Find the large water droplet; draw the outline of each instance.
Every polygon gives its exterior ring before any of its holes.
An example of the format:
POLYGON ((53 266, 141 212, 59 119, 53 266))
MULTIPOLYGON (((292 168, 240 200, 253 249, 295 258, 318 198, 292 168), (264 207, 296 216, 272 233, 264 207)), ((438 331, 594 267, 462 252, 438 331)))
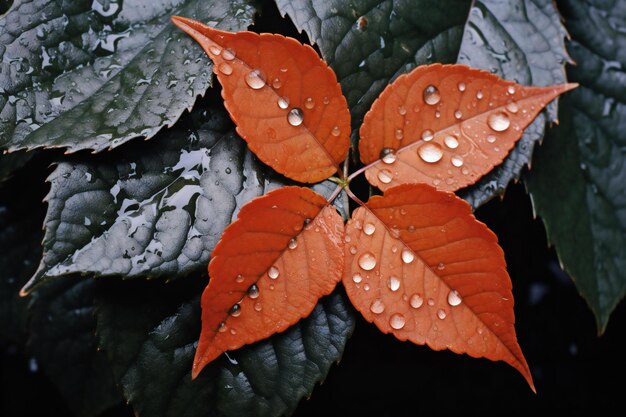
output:
POLYGON ((254 299, 258 298, 260 293, 259 290, 258 286, 256 284, 252 284, 248 289, 247 292, 248 296, 252 299, 254 299))
POLYGON ((387 184, 391 182, 393 178, 392 179, 392 174, 389 170, 385 169, 384 169, 380 171, 379 171, 377 177, 378 175, 378 178, 382 183, 387 184))
POLYGON ((415 256, 411 250, 405 248, 405 249, 402 250, 401 257, 403 262, 407 264, 413 262, 415 256))
POLYGON ((236 317, 240 316, 241 312, 241 307, 238 303, 236 304, 235 304, 230 308, 229 313, 231 316, 236 317))
POLYGON ((392 148, 384 147, 380 152, 379 156, 383 162, 383 163, 388 164, 392 164, 396 159, 396 154, 394 149, 392 148))
POLYGON ((401 283, 399 278, 395 276, 391 276, 388 281, 388 286, 390 290, 395 292, 396 291, 400 288, 401 283))
POLYGON ((359 266, 364 270, 368 271, 374 269, 377 263, 377 261, 374 255, 370 252, 365 252, 359 257, 358 262, 359 266))
POLYGON ((370 310, 375 314, 380 314, 385 311, 385 307, 383 303, 380 299, 375 299, 370 306, 370 310))
POLYGON ((508 129, 510 125, 510 119, 508 115, 504 112, 495 112, 490 114, 488 118, 487 122, 490 128, 494 130, 499 132, 504 131, 508 129))
POLYGON ((236 57, 236 53, 233 49, 229 48, 228 48, 223 51, 222 56, 225 60, 231 61, 232 60, 236 57))
POLYGON ((299 108, 293 108, 293 109, 289 111, 287 118, 290 125, 294 126, 298 126, 302 124, 303 122, 303 111, 299 108))
POLYGON ((453 165, 456 167, 460 167, 462 166, 464 162, 462 157, 456 155, 451 158, 452 165, 453 165))
POLYGON ((277 267, 275 266, 271 266, 267 273, 270 279, 277 279, 279 275, 279 271, 277 267))
POLYGON ((295 249, 297 246, 298 245, 297 238, 293 237, 295 238, 291 238, 288 244, 288 248, 291 249, 295 249))
POLYGON ((433 131, 429 129, 425 129, 427 130, 424 130, 421 136, 421 139, 427 142, 427 141, 431 141, 433 139, 434 135, 433 131))
POLYGON ((437 314, 438 318, 442 320, 446 318, 447 314, 445 310, 443 309, 438 309, 437 314))
POLYGON ((448 148, 452 149, 456 149, 459 145, 457 138, 451 135, 447 135, 444 139, 444 143, 448 148))
POLYGON ((225 62, 222 62, 218 67, 219 72, 225 75, 231 75, 233 71, 233 70, 231 65, 225 62))
POLYGON ((434 105, 438 103, 440 101, 441 97, 439 90, 435 86, 431 85, 429 85, 424 89, 423 94, 423 99, 426 104, 430 105, 434 105))
POLYGON ((402 329, 405 325, 406 321, 403 315, 396 313, 391 316, 389 323, 392 328, 396 330, 402 329))
POLYGON ((448 295, 447 299, 448 303, 452 306, 458 306, 462 301, 462 300, 457 290, 451 290, 448 295))
POLYGON ((431 163, 436 163, 442 159, 443 153, 441 147, 438 143, 425 143, 418 148, 417 152, 419 156, 424 162, 431 163))
POLYGON ((248 86, 253 89, 260 89, 265 86, 265 75, 261 69, 254 69, 246 74, 245 79, 248 86))
POLYGON ((279 97, 277 102, 280 109, 287 109, 289 105, 289 99, 286 97, 279 97))
POLYGON ((375 232, 376 228, 374 224, 370 223, 366 223, 363 228, 364 233, 367 235, 371 235, 375 232))
POLYGON ((358 283, 362 282, 362 277, 359 273, 355 273, 352 277, 353 282, 358 284, 358 283))
POLYGON ((416 309, 422 306, 424 301, 423 297, 416 293, 410 297, 409 302, 409 303, 411 307, 416 309))

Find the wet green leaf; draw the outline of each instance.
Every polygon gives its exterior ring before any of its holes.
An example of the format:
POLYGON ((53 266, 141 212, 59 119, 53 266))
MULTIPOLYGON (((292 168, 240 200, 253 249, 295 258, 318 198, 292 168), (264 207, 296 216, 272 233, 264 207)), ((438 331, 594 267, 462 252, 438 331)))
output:
MULTIPOLYGON (((465 64, 492 72, 505 79, 526 85, 546 86, 567 83, 564 65, 569 58, 565 49, 564 40, 567 35, 559 14, 552 0, 483 0, 474 2, 466 25, 457 63, 465 64)), ((511 180, 518 180, 523 169, 530 164, 535 143, 541 141, 546 130, 546 121, 557 121, 557 100, 554 100, 526 129, 522 137, 501 165, 497 166, 474 185, 460 192, 460 195, 476 208, 496 196, 503 193, 511 180)))
POLYGON ((60 391, 70 408, 79 417, 94 417, 100 415, 105 410, 122 402, 123 398, 117 387, 109 364, 103 352, 97 350, 96 325, 94 303, 95 281, 74 276, 61 279, 47 284, 31 296, 29 308, 31 315, 29 347, 40 367, 60 391))
POLYGON ((203 94, 210 83, 212 65, 200 47, 170 22, 170 16, 178 14, 199 19, 226 30, 244 30, 251 23, 254 10, 247 0, 205 2, 197 0, 150 2, 91 0, 58 1, 54 0, 34 0, 16 3, 6 15, 0 17, 0 146, 11 150, 41 147, 67 147, 69 152, 87 148, 97 151, 117 146, 135 137, 152 137, 164 126, 171 126, 184 110, 192 107, 197 96, 203 94))
MULTIPOLYGON (((29 284, 29 289, 50 278, 71 273, 92 273, 96 275, 122 275, 127 278, 165 276, 171 279, 189 272, 206 268, 211 251, 240 207, 254 197, 286 184, 286 180, 255 159, 242 140, 235 134, 233 125, 223 109, 215 105, 199 106, 173 128, 161 133, 149 143, 138 143, 105 155, 75 158, 59 164, 49 178, 51 189, 47 197, 48 209, 45 221, 44 256, 37 272, 29 284)), ((335 185, 326 181, 313 187, 320 193, 329 194, 335 185)))
POLYGON ((346 342, 354 326, 354 321, 345 296, 337 292, 321 299, 310 316, 287 330, 268 339, 226 354, 207 366, 195 380, 191 381, 191 369, 200 330, 200 310, 199 293, 204 281, 190 278, 166 284, 136 280, 131 282, 102 282, 97 301, 98 333, 101 347, 110 358, 115 375, 137 415, 184 417, 217 416, 278 416, 291 414, 304 396, 310 396, 315 384, 324 379, 333 363, 340 359, 346 342))
POLYGON ((568 68, 569 79, 582 85, 562 101, 560 112, 561 122, 557 129, 551 129, 542 146, 538 148, 527 182, 537 214, 543 219, 549 239, 555 247, 563 267, 572 277, 578 289, 595 314, 599 333, 603 332, 614 309, 626 293, 626 161, 626 136, 623 126, 626 119, 626 58, 623 53, 626 47, 626 0, 610 3, 599 1, 585 2, 577 0, 559 2, 572 39, 568 49, 577 65, 568 68))

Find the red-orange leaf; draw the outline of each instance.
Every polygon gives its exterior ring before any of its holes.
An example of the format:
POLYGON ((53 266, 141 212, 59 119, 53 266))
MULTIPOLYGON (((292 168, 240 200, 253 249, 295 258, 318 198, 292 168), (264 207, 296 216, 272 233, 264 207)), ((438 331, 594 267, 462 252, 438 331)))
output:
POLYGON ((227 227, 220 241, 213 251, 209 269, 210 281, 202 296, 202 329, 192 371, 194 379, 203 367, 222 353, 265 338, 282 331, 310 314, 321 296, 329 294, 341 278, 344 262, 342 237, 344 232, 343 220, 324 198, 307 188, 285 187, 253 200, 242 208, 236 221, 227 227))
POLYGON ((437 350, 446 348, 458 353, 466 353, 472 356, 505 361, 521 372, 534 391, 532 378, 526 361, 516 340, 511 282, 506 270, 505 259, 496 237, 486 226, 475 219, 468 204, 451 193, 439 191, 425 184, 407 184, 389 189, 383 197, 375 196, 363 207, 356 209, 346 228, 346 265, 343 281, 350 300, 368 321, 375 323, 382 332, 394 334, 398 339, 426 345, 437 350))
POLYGON ((428 183, 441 190, 454 191, 475 182, 503 160, 527 127, 544 107, 559 94, 576 87, 576 83, 544 87, 529 87, 503 80, 492 74, 462 65, 435 65, 419 67, 408 74, 401 76, 384 90, 366 115, 360 130, 360 156, 363 163, 374 164, 365 171, 368 181, 383 190, 404 183, 428 183))
POLYGON ((289 178, 299 181, 313 183, 326 179, 337 171, 340 163, 346 158, 349 146, 350 116, 346 101, 334 73, 311 47, 280 35, 245 32, 231 33, 212 28, 194 20, 173 16, 173 22, 199 42, 214 63, 213 69, 223 87, 222 93, 226 107, 237 126, 237 131, 247 142, 249 147, 261 160, 289 178))

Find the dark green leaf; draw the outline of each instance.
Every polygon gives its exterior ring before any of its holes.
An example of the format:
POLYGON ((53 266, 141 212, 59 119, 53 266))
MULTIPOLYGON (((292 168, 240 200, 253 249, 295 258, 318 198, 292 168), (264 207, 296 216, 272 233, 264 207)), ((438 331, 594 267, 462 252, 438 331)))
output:
POLYGON ((15 4, 8 13, 0 18, 0 146, 13 150, 41 147, 67 147, 69 151, 84 149, 100 150, 117 146, 135 137, 152 137, 164 126, 171 126, 186 108, 191 108, 197 96, 203 94, 210 83, 212 65, 198 45, 170 22, 170 16, 177 14, 197 18, 226 30, 243 30, 251 23, 254 10, 247 0, 208 2, 197 0, 150 2, 95 0, 34 0, 15 4))
MULTIPOLYGON (((474 2, 465 30, 457 62, 493 72, 503 78, 525 85, 547 86, 566 82, 564 64, 569 58, 565 49, 564 40, 567 34, 561 22, 560 16, 552 0, 483 0, 474 2)), ((543 139, 547 120, 556 121, 557 107, 555 99, 526 129, 522 137, 501 165, 496 167, 475 184, 460 193, 475 209, 495 196, 503 193, 511 180, 518 180, 523 169, 530 163, 535 143, 543 139)))
MULTIPOLYGON (((51 189, 47 199, 49 205, 45 223, 44 255, 38 271, 29 284, 29 288, 50 278, 70 273, 89 272, 99 275, 122 275, 126 277, 165 276, 171 278, 207 267, 210 253, 226 227, 243 204, 273 188, 285 185, 285 180, 257 161, 234 131, 234 126, 222 108, 215 104, 210 107, 199 106, 173 128, 161 133, 149 143, 138 143, 105 155, 78 158, 59 164, 49 178, 51 189)), ((335 184, 326 182, 313 187, 323 194, 329 194, 335 184)))
POLYGON ((80 277, 68 277, 48 284, 32 295, 31 302, 29 307, 31 315, 29 347, 44 371, 63 395, 72 411, 79 416, 89 417, 96 416, 105 410, 120 403, 122 397, 116 386, 110 367, 105 355, 97 350, 96 323, 94 312, 94 301, 95 281, 80 277))
POLYGON ((212 416, 278 416, 291 414, 303 396, 310 396, 315 384, 325 378, 331 365, 340 359, 346 342, 353 329, 354 322, 345 297, 337 292, 322 299, 310 316, 284 332, 265 340, 226 354, 207 366, 195 380, 191 381, 191 369, 200 330, 200 309, 199 294, 203 281, 190 278, 169 283, 139 281, 125 282, 103 282, 97 297, 98 329, 102 347, 110 357, 114 372, 137 415, 154 417, 165 416, 179 417, 212 416))
POLYGON ((566 19, 568 31, 573 39, 568 48, 577 66, 570 67, 568 72, 571 80, 582 84, 562 103, 560 113, 562 120, 557 129, 553 129, 535 155, 534 165, 526 181, 537 213, 545 223, 549 240, 553 243, 565 269, 572 277, 578 289, 595 314, 599 332, 603 332, 615 307, 626 293, 626 161, 626 136, 624 126, 626 118, 626 57, 623 53, 626 48, 626 0, 609 3, 599 1, 587 2, 571 0, 561 2, 560 7, 566 19))

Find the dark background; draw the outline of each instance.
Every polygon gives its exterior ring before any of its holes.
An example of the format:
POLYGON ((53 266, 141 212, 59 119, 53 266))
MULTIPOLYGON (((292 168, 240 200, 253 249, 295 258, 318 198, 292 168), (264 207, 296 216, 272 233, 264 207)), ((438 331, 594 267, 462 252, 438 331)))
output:
MULTIPOLYGON (((626 362, 622 357, 623 344, 621 334, 626 327, 626 308, 622 302, 614 312, 604 335, 598 336, 594 316, 568 276, 561 270, 554 250, 548 247, 544 226, 539 219, 534 219, 530 199, 521 183, 510 185, 503 200, 494 199, 476 211, 476 216, 496 233, 504 250, 513 286, 518 341, 530 366, 537 390, 535 395, 518 372, 504 363, 472 358, 399 341, 392 336, 383 334, 373 325, 358 318, 354 336, 349 340, 341 363, 332 367, 327 379, 313 391, 310 399, 301 402, 293 417, 328 415, 357 416, 478 415, 527 415, 537 412, 562 412, 568 415, 598 415, 621 414, 626 362)), ((35 363, 12 346, 0 341, 0 417, 71 415, 63 400, 35 363)), ((290 21, 281 19, 276 10, 266 10, 253 30, 275 32, 278 26, 283 34, 308 42, 304 35, 297 34, 290 21)), ((133 416, 131 408, 122 405, 106 413, 106 417, 133 416)))

